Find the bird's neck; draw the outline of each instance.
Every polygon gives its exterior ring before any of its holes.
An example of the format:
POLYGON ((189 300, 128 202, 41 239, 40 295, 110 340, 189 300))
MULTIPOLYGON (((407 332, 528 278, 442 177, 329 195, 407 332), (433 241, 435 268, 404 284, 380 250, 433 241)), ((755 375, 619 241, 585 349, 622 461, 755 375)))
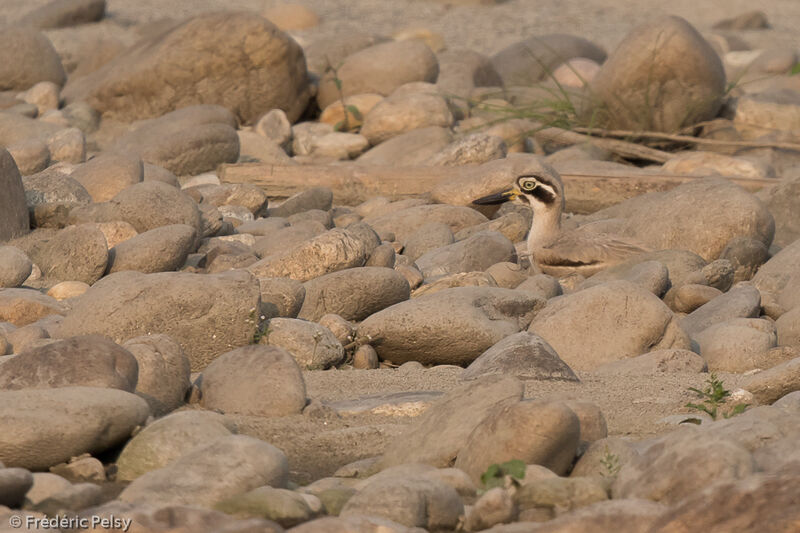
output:
POLYGON ((561 210, 556 207, 551 209, 542 209, 534 210, 534 213, 532 225, 527 242, 529 253, 532 253, 537 248, 543 247, 551 243, 561 233, 561 210))

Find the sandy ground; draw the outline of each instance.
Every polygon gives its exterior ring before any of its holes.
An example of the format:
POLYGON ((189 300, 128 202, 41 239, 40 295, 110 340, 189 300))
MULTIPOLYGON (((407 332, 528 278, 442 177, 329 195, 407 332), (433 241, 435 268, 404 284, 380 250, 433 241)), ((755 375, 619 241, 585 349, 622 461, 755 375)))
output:
MULTIPOLYGON (((273 419, 244 416, 234 417, 241 433, 261 438, 284 450, 289 458, 292 480, 301 485, 331 474, 337 469, 350 462, 379 455, 390 441, 402 437, 402 432, 414 417, 360 414, 318 418, 300 415, 273 419)), ((554 381, 527 381, 525 397, 533 399, 576 400, 592 402, 600 407, 607 421, 609 434, 636 441, 667 432, 676 426, 664 422, 665 417, 691 412, 683 406, 696 398, 687 387, 702 388, 709 374, 679 374, 600 376, 590 373, 578 373, 581 383, 573 383, 554 381)), ((308 396, 325 404, 372 395, 412 391, 449 391, 464 384, 460 378, 461 369, 447 366, 424 369, 336 370, 305 372, 308 396)), ((735 390, 742 377, 734 374, 718 374, 729 390, 735 390)))

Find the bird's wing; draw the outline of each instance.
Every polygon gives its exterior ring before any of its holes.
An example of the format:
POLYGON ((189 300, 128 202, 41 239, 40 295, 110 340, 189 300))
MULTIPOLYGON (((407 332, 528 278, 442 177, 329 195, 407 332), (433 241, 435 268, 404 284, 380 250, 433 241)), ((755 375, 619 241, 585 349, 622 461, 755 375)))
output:
POLYGON ((546 246, 533 251, 535 261, 543 265, 562 266, 604 265, 609 266, 620 262, 636 254, 647 252, 648 250, 639 244, 608 234, 577 230, 561 234, 556 240, 546 246))

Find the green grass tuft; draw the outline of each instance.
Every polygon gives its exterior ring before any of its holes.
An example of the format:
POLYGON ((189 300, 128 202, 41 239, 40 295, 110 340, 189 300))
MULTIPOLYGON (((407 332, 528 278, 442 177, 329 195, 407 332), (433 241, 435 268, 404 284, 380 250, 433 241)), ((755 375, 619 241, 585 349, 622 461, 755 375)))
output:
POLYGON ((490 465, 484 473, 480 477, 482 485, 480 493, 484 493, 490 489, 499 487, 502 488, 515 485, 519 487, 521 480, 525 478, 526 464, 521 460, 515 459, 503 463, 490 465))

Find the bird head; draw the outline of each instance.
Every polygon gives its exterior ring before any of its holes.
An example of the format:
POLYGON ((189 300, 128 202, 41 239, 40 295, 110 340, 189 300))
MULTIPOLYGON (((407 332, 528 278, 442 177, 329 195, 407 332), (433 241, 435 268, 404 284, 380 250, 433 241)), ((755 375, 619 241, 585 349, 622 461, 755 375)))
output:
POLYGON ((500 192, 477 199, 471 203, 478 205, 490 205, 503 203, 509 201, 520 202, 531 206, 534 210, 541 209, 551 209, 559 206, 563 208, 563 186, 557 175, 552 176, 530 175, 519 175, 511 187, 500 192))

